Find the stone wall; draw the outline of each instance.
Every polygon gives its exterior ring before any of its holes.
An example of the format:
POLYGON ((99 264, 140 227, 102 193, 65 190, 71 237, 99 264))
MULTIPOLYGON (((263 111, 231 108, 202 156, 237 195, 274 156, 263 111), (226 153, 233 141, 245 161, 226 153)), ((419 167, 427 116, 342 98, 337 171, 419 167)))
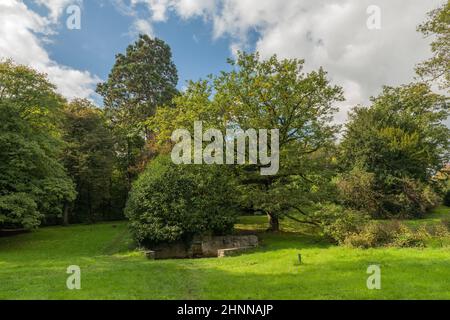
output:
POLYGON ((223 249, 241 248, 254 247, 258 247, 258 240, 257 236, 253 235, 249 235, 245 236, 233 236, 211 237, 204 237, 201 244, 202 248, 203 256, 212 257, 218 257, 218 250, 223 249))
POLYGON ((147 253, 147 257, 151 259, 178 259, 185 258, 208 257, 218 257, 218 250, 227 249, 253 248, 258 246, 258 240, 257 236, 253 235, 237 236, 234 235, 230 236, 214 236, 196 237, 190 246, 180 242, 171 244, 164 244, 152 247, 147 253))

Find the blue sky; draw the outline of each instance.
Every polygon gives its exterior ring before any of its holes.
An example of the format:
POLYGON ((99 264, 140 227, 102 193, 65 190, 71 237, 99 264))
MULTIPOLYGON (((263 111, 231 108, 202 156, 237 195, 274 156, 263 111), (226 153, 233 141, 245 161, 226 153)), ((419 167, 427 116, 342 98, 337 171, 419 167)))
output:
POLYGON ((174 60, 179 72, 179 89, 183 88, 187 80, 196 80, 229 68, 226 61, 237 49, 250 51, 257 50, 263 59, 275 53, 280 57, 306 59, 305 70, 310 71, 322 67, 329 73, 329 78, 344 89, 346 101, 339 105, 338 122, 345 121, 350 108, 358 104, 367 104, 370 97, 378 94, 383 85, 396 86, 414 81, 414 67, 431 56, 429 41, 416 31, 416 27, 425 20, 427 12, 443 4, 446 0, 255 0, 0 0, 0 59, 11 58, 19 63, 29 65, 38 70, 47 73, 50 80, 56 85, 59 92, 68 98, 90 98, 99 103, 99 98, 95 94, 95 87, 98 82, 105 80, 114 62, 115 55, 124 51, 137 37, 136 29, 147 32, 164 40, 171 46, 174 60), (75 4, 81 8, 81 30, 69 30, 66 26, 67 15, 66 8, 75 4), (368 28, 368 20, 373 21, 374 6, 378 28, 368 28))
MULTIPOLYGON (((105 80, 114 62, 116 54, 124 52, 127 46, 136 39, 136 34, 131 34, 130 27, 133 23, 134 17, 121 14, 112 1, 84 1, 82 12, 82 30, 68 30, 64 24, 60 24, 57 29, 58 34, 52 37, 52 42, 44 45, 51 58, 57 62, 76 69, 87 70, 105 80)), ((200 18, 186 20, 180 19, 171 14, 167 21, 154 24, 154 35, 162 39, 171 46, 174 61, 177 66, 179 74, 179 88, 182 88, 187 80, 197 80, 205 77, 211 73, 215 73, 228 68, 226 59, 231 56, 229 45, 229 40, 226 36, 215 39, 211 38, 212 26, 200 18)), ((28 1, 36 10, 44 14, 46 9, 33 3, 33 1, 28 1)), ((145 8, 141 7, 137 10, 145 12, 145 8)))

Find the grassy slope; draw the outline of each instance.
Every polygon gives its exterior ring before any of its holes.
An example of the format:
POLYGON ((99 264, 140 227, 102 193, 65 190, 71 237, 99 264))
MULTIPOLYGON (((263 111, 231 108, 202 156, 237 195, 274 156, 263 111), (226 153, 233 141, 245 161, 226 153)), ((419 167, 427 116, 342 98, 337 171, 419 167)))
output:
MULTIPOLYGON (((389 299, 450 299, 450 248, 408 249, 397 249, 393 248, 362 250, 329 246, 318 238, 294 233, 284 233, 273 235, 261 234, 262 246, 253 252, 238 257, 219 259, 148 261, 141 254, 128 248, 132 246, 125 223, 106 223, 89 226, 55 227, 42 229, 34 233, 11 238, 0 238, 0 299, 389 299), (369 264, 380 264, 382 272, 382 290, 371 291, 366 288, 366 270, 369 264), (66 289, 66 268, 70 265, 80 265, 82 272, 82 291, 70 291, 66 289), (304 264, 298 265, 297 254, 302 253, 304 264)), ((242 217, 238 229, 265 229, 265 217, 242 217)), ((449 208, 440 208, 430 219, 438 219, 449 215, 449 208)), ((296 231, 296 225, 284 223, 285 231, 296 231)))

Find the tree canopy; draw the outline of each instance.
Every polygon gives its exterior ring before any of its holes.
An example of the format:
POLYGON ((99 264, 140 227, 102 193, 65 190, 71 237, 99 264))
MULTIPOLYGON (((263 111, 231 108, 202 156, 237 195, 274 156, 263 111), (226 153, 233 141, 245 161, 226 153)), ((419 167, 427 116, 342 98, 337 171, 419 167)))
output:
MULTIPOLYGON (((347 171, 357 168, 373 175, 372 188, 365 188, 365 195, 376 194, 382 197, 376 215, 384 215, 388 214, 399 215, 403 214, 422 215, 426 209, 421 204, 427 202, 421 200, 425 195, 427 185, 431 183, 434 175, 450 160, 449 145, 450 129, 443 123, 449 115, 448 99, 443 96, 433 93, 427 84, 420 83, 397 87, 385 87, 382 93, 377 97, 372 99, 372 105, 368 107, 356 107, 351 113, 341 145, 341 161, 347 171), (412 207, 408 206, 405 202, 411 203, 412 207)), ((363 182, 358 178, 358 183, 363 182)), ((365 175, 359 175, 360 179, 365 175)))
POLYGON ((125 54, 118 54, 114 65, 106 82, 98 84, 97 91, 103 98, 105 110, 116 139, 116 150, 130 186, 132 181, 145 166, 148 156, 149 150, 144 147, 152 140, 152 133, 149 129, 146 121, 153 116, 158 107, 170 105, 173 98, 177 93, 176 87, 178 80, 178 76, 176 67, 172 60, 171 48, 163 41, 157 38, 151 38, 146 35, 140 35, 137 41, 128 47, 125 54))
POLYGON ((433 37, 431 48, 433 55, 430 59, 418 65, 416 70, 419 76, 432 81, 437 81, 442 88, 450 88, 450 1, 447 1, 447 3, 436 9, 428 13, 428 20, 418 27, 418 31, 422 32, 427 37, 433 37))
MULTIPOLYGON (((288 59, 281 60, 274 56, 266 60, 261 60, 258 54, 250 54, 240 53, 236 61, 230 60, 233 70, 197 83, 191 82, 185 93, 174 99, 174 108, 159 109, 156 115, 149 122, 161 143, 167 142, 174 129, 185 128, 191 129, 194 122, 200 120, 205 122, 204 127, 212 127, 220 129, 237 128, 243 130, 252 129, 278 129, 280 133, 279 140, 281 169, 278 175, 263 177, 259 174, 260 165, 247 165, 236 172, 241 181, 242 202, 251 210, 264 212, 269 216, 274 230, 278 230, 278 218, 295 209, 305 215, 303 208, 317 201, 330 178, 327 174, 328 162, 338 127, 331 122, 335 110, 334 103, 343 100, 342 89, 329 83, 325 72, 321 69, 305 74, 302 60, 288 59)), ((305 222, 312 222, 306 217, 305 222)))
POLYGON ((102 211, 106 214, 106 210, 112 210, 107 205, 111 198, 110 194, 112 173, 115 165, 114 140, 111 132, 107 126, 106 120, 103 111, 86 100, 74 100, 65 107, 65 117, 64 138, 67 143, 64 155, 64 162, 69 174, 75 183, 78 195, 76 200, 72 206, 72 215, 75 221, 96 221, 99 217, 96 216, 102 211))
POLYGON ((10 61, 0 63, 0 215, 0 226, 7 228, 34 228, 40 225, 43 219, 53 219, 61 217, 64 203, 75 199, 76 193, 73 184, 60 160, 64 146, 62 138, 62 112, 65 101, 55 91, 55 87, 49 83, 45 75, 37 72, 28 67, 14 64, 10 61))

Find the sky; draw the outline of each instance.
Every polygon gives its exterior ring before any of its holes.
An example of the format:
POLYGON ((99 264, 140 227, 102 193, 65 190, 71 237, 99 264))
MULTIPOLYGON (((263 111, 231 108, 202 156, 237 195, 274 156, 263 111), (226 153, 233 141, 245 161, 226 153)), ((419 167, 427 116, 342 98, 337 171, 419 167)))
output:
POLYGON ((226 62, 227 58, 234 57, 238 50, 259 51, 263 59, 275 54, 282 58, 305 58, 305 70, 309 71, 322 67, 327 71, 332 82, 344 88, 346 101, 339 105, 340 110, 336 117, 337 122, 344 122, 350 108, 358 104, 367 104, 370 97, 378 94, 383 85, 397 85, 406 84, 414 80, 414 66, 431 56, 429 45, 432 39, 424 37, 416 31, 416 26, 425 20, 427 12, 442 5, 446 0, 213 0, 0 0, 0 59, 11 58, 18 63, 29 65, 47 74, 59 92, 68 98, 89 98, 101 105, 101 100, 95 93, 96 84, 107 79, 117 53, 122 53, 142 32, 162 39, 170 45, 180 80, 178 87, 183 90, 187 80, 197 80, 229 68, 226 62), (80 9, 80 29, 69 29, 66 22, 73 17, 73 5, 80 9))

